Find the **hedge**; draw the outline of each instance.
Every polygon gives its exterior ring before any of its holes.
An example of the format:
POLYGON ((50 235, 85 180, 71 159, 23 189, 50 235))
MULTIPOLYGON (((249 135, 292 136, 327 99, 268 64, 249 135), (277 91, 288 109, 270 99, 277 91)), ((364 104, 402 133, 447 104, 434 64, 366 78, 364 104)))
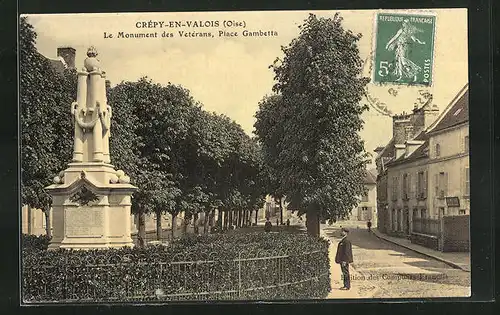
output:
POLYGON ((35 246, 23 248, 23 278, 22 295, 25 302, 141 301, 156 300, 204 300, 231 299, 253 300, 325 298, 330 290, 328 250, 328 241, 303 234, 280 233, 219 234, 197 236, 191 235, 174 241, 168 246, 153 246, 142 249, 136 248, 79 251, 63 250, 42 250, 35 246), (263 259, 266 257, 278 257, 273 259, 263 259))
POLYGON ((49 236, 44 235, 36 236, 34 235, 22 234, 21 243, 21 247, 24 249, 37 249, 46 250, 48 247, 50 240, 49 236))

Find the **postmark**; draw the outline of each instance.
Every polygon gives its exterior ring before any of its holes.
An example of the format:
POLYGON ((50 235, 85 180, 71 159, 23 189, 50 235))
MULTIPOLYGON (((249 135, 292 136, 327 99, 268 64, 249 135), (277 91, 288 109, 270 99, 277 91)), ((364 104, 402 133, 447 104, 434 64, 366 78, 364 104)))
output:
POLYGON ((390 13, 379 13, 376 17, 375 46, 373 80, 375 83, 382 84, 386 83, 393 84, 419 85, 424 86, 431 86, 433 81, 434 49, 436 16, 432 15, 417 15, 390 13))

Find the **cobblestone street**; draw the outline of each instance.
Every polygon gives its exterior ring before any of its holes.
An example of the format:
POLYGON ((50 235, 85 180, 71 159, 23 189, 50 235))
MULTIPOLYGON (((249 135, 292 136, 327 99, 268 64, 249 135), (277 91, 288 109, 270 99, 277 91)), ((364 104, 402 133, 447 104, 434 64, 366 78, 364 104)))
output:
MULTIPOLYGON (((351 270, 352 292, 347 294, 337 289, 341 286, 340 275, 340 267, 332 261, 332 291, 328 298, 410 298, 433 297, 465 297, 470 295, 470 273, 459 269, 455 269, 444 263, 419 254, 412 251, 384 241, 369 233, 363 225, 338 223, 332 226, 322 225, 322 234, 330 239, 332 243, 330 251, 335 251, 340 237, 340 224, 350 229, 349 237, 352 241, 354 261, 351 270)), ((334 258, 335 252, 329 254, 334 258)))

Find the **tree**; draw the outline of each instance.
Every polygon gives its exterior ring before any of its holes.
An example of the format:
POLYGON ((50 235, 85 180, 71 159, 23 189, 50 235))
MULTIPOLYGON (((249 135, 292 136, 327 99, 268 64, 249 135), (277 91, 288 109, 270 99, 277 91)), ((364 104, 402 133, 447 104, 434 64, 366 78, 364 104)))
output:
MULTIPOLYGON (((286 196, 292 207, 299 209, 299 215, 306 213, 306 222, 308 233, 315 236, 319 235, 319 217, 331 219, 346 216, 358 202, 357 197, 364 192, 363 180, 367 161, 363 142, 358 134, 364 124, 361 115, 368 107, 360 104, 364 89, 369 80, 362 77, 362 64, 357 45, 362 34, 356 35, 342 27, 342 19, 338 13, 332 18, 318 18, 311 13, 300 28, 300 35, 286 47, 281 47, 285 57, 278 60, 271 66, 274 70, 276 83, 272 90, 281 97, 277 126, 283 129, 280 133, 281 139, 275 139, 263 128, 271 123, 262 121, 267 118, 265 111, 257 113, 256 133, 266 152, 276 160, 269 166, 279 179, 279 188, 286 196)), ((277 109, 270 109, 271 115, 277 109)))
MULTIPOLYGON (((71 158, 73 133, 70 111, 71 103, 76 99, 76 77, 74 69, 69 69, 63 73, 57 73, 48 60, 37 51, 35 45, 36 33, 25 16, 20 21, 20 40, 19 44, 20 66, 20 88, 21 158, 21 191, 22 203, 31 208, 41 209, 45 213, 46 221, 46 235, 51 237, 50 210, 52 201, 50 195, 43 189, 52 183, 52 179, 62 171, 71 158)), ((32 209, 28 209, 29 214, 32 209)))
MULTIPOLYGON (((184 204, 181 197, 185 192, 185 169, 186 143, 192 109, 198 106, 185 88, 171 84, 164 86, 154 83, 149 78, 142 78, 135 82, 122 82, 110 90, 109 102, 121 114, 114 118, 119 127, 117 137, 111 137, 111 148, 116 151, 114 163, 130 175, 133 182, 138 187, 138 191, 134 194, 133 212, 143 218, 146 213, 155 213, 157 221, 157 238, 161 240, 161 217, 163 213, 170 213, 174 221, 179 212, 183 210, 184 204)), ((140 238, 144 238, 145 231, 143 227, 144 219, 140 219, 139 234, 140 238)), ((172 222, 172 228, 175 228, 175 222, 172 222)))

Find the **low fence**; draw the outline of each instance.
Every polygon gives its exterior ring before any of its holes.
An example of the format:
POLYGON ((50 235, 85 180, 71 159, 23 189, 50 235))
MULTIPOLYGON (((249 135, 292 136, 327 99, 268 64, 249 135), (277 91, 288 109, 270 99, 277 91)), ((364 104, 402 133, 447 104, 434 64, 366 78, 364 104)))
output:
POLYGON ((112 257, 104 261, 96 261, 90 258, 68 264, 63 262, 56 265, 46 265, 42 262, 37 266, 23 267, 23 284, 22 295, 25 303, 46 303, 55 302, 62 303, 115 301, 119 302, 134 301, 174 301, 197 300, 239 300, 324 298, 330 289, 329 264, 324 262, 328 260, 328 251, 319 250, 299 255, 279 255, 261 258, 258 252, 242 254, 235 260, 215 260, 211 256, 216 257, 216 253, 199 261, 189 260, 189 254, 173 257, 172 261, 132 262, 126 255, 112 257))
POLYGON ((443 223, 443 246, 442 250, 445 252, 470 252, 470 219, 469 215, 459 215, 457 216, 443 216, 443 223))
POLYGON ((438 237, 441 235, 441 225, 440 220, 436 219, 422 218, 413 218, 412 223, 412 231, 416 233, 430 235, 438 237))

